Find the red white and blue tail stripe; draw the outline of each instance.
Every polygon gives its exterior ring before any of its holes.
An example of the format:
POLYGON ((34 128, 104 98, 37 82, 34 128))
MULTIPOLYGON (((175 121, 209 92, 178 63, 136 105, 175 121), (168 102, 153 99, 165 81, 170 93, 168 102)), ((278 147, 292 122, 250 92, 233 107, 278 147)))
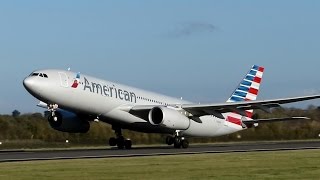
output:
MULTIPOLYGON (((257 98, 258 94, 263 74, 264 70, 264 67, 254 65, 246 75, 237 88, 232 94, 230 98, 226 101, 229 102, 251 101, 258 99, 257 98)), ((241 125, 241 121, 242 115, 235 113, 229 113, 227 116, 227 121, 231 122, 235 124, 241 125)), ((246 110, 247 118, 251 118, 253 113, 253 110, 246 110)))

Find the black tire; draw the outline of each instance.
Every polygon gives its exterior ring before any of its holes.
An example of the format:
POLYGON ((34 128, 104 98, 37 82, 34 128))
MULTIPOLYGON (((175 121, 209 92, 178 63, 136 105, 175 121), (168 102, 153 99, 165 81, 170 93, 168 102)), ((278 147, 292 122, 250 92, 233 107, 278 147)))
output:
POLYGON ((182 140, 181 143, 182 148, 188 148, 189 147, 189 143, 188 140, 184 139, 186 140, 182 140))
POLYGON ((181 138, 179 137, 175 137, 174 140, 174 147, 176 148, 180 148, 181 146, 181 138))
POLYGON ((117 140, 117 145, 118 149, 123 149, 125 144, 124 142, 124 138, 123 137, 119 137, 117 140))
POLYGON ((124 145, 126 149, 131 149, 132 147, 132 141, 130 139, 126 139, 124 142, 124 145))
POLYGON ((113 137, 112 136, 109 140, 109 145, 112 146, 116 146, 117 144, 117 139, 113 137))
POLYGON ((174 143, 174 138, 171 136, 167 136, 166 139, 166 144, 171 145, 174 143))

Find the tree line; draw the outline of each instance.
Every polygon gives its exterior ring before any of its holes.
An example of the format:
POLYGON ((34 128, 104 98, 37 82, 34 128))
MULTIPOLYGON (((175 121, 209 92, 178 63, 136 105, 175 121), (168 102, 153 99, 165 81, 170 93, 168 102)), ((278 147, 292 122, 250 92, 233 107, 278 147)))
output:
MULTIPOLYGON (((84 134, 78 133, 65 133, 57 131, 51 128, 44 115, 40 113, 28 114, 21 114, 16 111, 10 115, 0 115, 0 142, 10 141, 23 142, 61 143, 63 143, 67 140, 73 144, 84 145, 106 145, 109 138, 114 136, 114 132, 108 124, 100 122, 98 123, 92 121, 90 131, 84 134)), ((286 108, 277 108, 273 109, 271 114, 260 111, 259 110, 254 114, 255 118, 287 117, 290 116, 305 116, 311 118, 311 120, 303 120, 282 122, 264 123, 260 123, 258 127, 224 136, 212 138, 191 138, 189 142, 214 142, 237 141, 275 140, 312 139, 320 138, 319 136, 320 130, 320 107, 311 106, 306 109, 286 108)), ((152 144, 156 143, 160 144, 164 143, 165 137, 167 135, 141 133, 137 132, 124 130, 124 136, 129 137, 133 140, 134 144, 152 144)))

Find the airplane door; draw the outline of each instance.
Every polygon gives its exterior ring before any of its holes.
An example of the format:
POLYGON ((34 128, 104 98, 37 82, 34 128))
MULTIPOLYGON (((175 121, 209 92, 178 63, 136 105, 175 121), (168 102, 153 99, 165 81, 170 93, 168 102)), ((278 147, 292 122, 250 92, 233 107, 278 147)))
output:
POLYGON ((63 87, 68 87, 68 78, 66 74, 67 73, 59 72, 60 80, 62 88, 63 87))

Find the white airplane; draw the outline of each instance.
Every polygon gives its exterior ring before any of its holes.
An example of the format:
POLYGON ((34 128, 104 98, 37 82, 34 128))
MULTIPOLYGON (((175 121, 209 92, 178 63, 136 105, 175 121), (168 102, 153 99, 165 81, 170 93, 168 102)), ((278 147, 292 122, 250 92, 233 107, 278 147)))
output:
POLYGON ((95 121, 100 121, 111 124, 116 136, 109 139, 109 146, 116 146, 120 149, 130 149, 132 145, 131 140, 123 137, 120 129, 127 129, 135 131, 150 133, 163 133, 171 135, 166 138, 166 143, 171 146, 173 143, 175 148, 187 148, 189 143, 186 137, 212 137, 230 134, 239 131, 252 127, 256 127, 259 122, 267 122, 291 120, 304 119, 309 119, 306 117, 293 117, 266 119, 252 119, 253 109, 259 109, 270 113, 270 108, 277 107, 283 104, 320 98, 320 95, 316 95, 258 101, 256 100, 258 93, 264 69, 263 67, 254 65, 246 75, 226 103, 200 104, 196 104, 188 101, 159 94, 100 79, 86 75, 69 71, 52 69, 34 71, 29 76, 24 79, 23 83, 28 92, 40 101, 39 106, 47 108, 51 112, 48 118, 51 127, 58 131, 74 133, 84 133, 88 131, 90 127, 90 122, 95 121))

